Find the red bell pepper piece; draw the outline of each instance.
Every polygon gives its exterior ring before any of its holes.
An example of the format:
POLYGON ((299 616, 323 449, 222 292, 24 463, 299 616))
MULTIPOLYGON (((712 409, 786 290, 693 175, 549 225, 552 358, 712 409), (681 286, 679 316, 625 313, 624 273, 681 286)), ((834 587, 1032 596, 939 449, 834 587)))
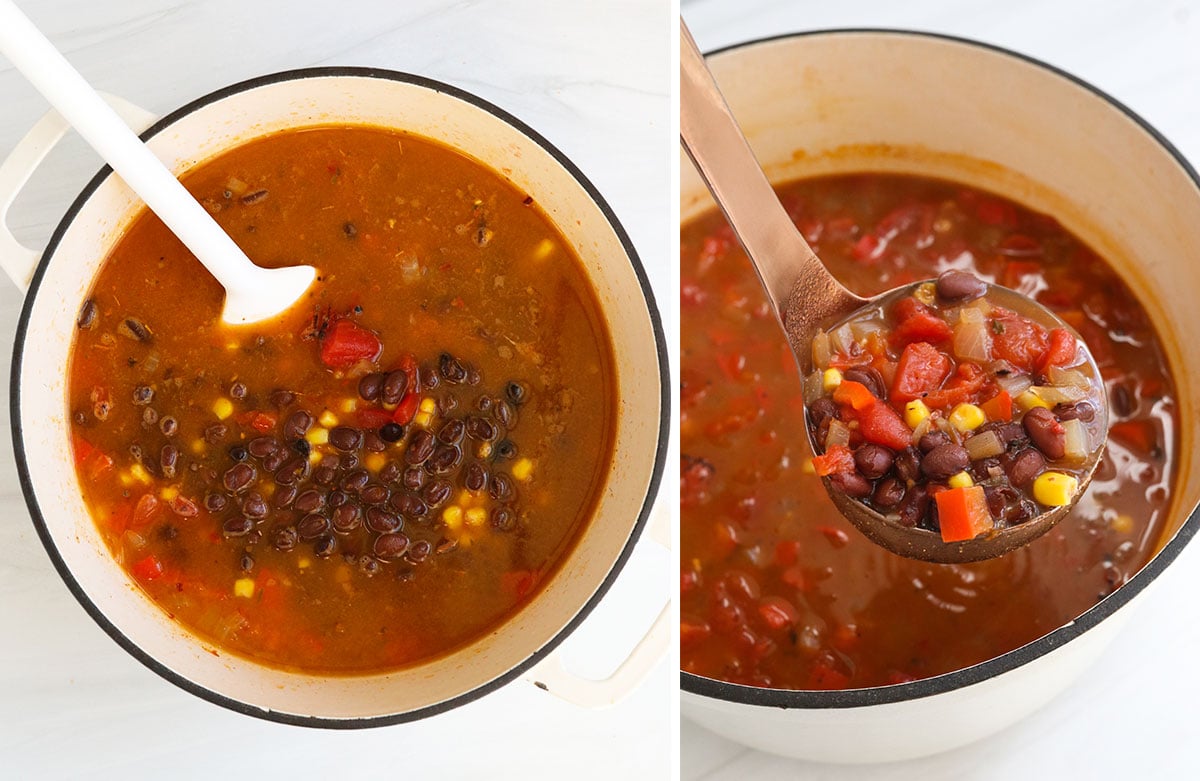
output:
POLYGON ((161 577, 164 573, 164 569, 161 562, 154 555, 150 555, 136 562, 130 567, 130 571, 136 579, 143 581, 152 581, 161 577))
POLYGON ((402 400, 392 414, 391 420, 400 425, 407 425, 414 417, 419 404, 420 398, 419 394, 410 391, 402 400))
POLYGON ((937 507, 940 530, 943 541, 950 542, 970 540, 981 534, 989 531, 995 526, 989 511, 983 486, 974 486, 948 489, 938 492, 934 497, 937 507))
POLYGON ((938 389, 951 371, 951 360, 927 342, 916 342, 906 346, 899 361, 891 388, 890 399, 893 404, 900 405, 924 396, 938 389))
POLYGON ((980 407, 991 421, 999 421, 1008 422, 1012 420, 1013 414, 1013 401, 1010 393, 1001 389, 999 394, 984 402, 980 407))
POLYGON ((835 402, 849 406, 855 410, 861 411, 875 403, 877 399, 865 385, 851 380, 843 380, 835 390, 833 396, 835 402))
POLYGON ((332 324, 322 340, 320 351, 321 361, 330 369, 345 369, 360 361, 376 361, 382 352, 382 343, 376 333, 359 325, 348 319, 341 319, 332 324))
POLYGON ((927 395, 924 402, 932 409, 948 409, 961 403, 977 401, 977 396, 991 381, 989 375, 980 367, 971 363, 959 364, 954 374, 941 389, 927 395))

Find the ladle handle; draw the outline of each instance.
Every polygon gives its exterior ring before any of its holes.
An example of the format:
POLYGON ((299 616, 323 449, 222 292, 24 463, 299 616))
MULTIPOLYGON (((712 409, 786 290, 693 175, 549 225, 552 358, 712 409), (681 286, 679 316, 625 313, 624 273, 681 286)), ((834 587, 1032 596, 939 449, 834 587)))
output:
POLYGON ((845 309, 846 303, 861 301, 834 279, 794 225, 768 181, 718 87, 686 25, 680 18, 680 134, 682 144, 745 248, 776 311, 782 322, 795 283, 801 279, 814 296, 805 296, 820 316, 845 309))
POLYGON ((245 287, 246 273, 256 269, 232 240, 168 170, 148 149, 11 0, 0 0, 0 49, 35 87, 103 158, 227 289, 245 287))

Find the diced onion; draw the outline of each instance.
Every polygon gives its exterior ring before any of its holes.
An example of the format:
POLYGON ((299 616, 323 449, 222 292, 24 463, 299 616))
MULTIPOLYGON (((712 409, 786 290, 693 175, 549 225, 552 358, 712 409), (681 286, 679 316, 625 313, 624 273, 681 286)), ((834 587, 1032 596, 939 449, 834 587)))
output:
POLYGON ((844 324, 829 334, 830 342, 830 347, 832 352, 845 355, 850 353, 852 347, 855 343, 853 332, 849 324, 844 324))
POLYGON ((825 447, 826 452, 836 445, 849 446, 851 431, 844 423, 837 419, 833 419, 830 423, 826 438, 825 447))
POLYGON ((803 396, 806 404, 810 404, 825 395, 823 384, 823 372, 818 370, 809 374, 805 379, 803 386, 803 396))
POLYGON ((1001 388, 1009 393, 1012 398, 1016 398, 1033 386, 1033 380, 1028 374, 1011 374, 1008 376, 1002 376, 996 375, 996 382, 1001 388))
POLYGON ((954 327, 953 348, 955 356, 961 359, 985 362, 991 360, 991 341, 986 322, 979 310, 965 307, 961 312, 960 322, 954 327))
POLYGON ((822 370, 828 368, 831 360, 831 351, 829 335, 823 331, 819 331, 813 341, 812 354, 813 363, 816 368, 822 370))
POLYGON ((1071 404, 1083 400, 1088 396, 1085 388, 1066 386, 1062 387, 1048 386, 1033 386, 1032 390, 1036 395, 1048 404, 1052 406, 1060 404, 1071 404))
POLYGON ((933 424, 933 416, 926 416, 915 428, 913 432, 912 439, 913 444, 916 445, 924 435, 928 433, 933 424))
POLYGON ((1064 432, 1064 445, 1065 453, 1064 458, 1070 461, 1084 461, 1089 453, 1089 438, 1085 425, 1077 419, 1062 421, 1064 432))
POLYGON ((1004 452, 1005 448, 998 435, 995 431, 987 431, 971 437, 964 442, 964 446, 971 460, 975 461, 999 456, 1004 452))
POLYGON ((851 331, 855 340, 860 343, 865 343, 870 334, 885 331, 887 326, 881 318, 874 318, 869 320, 855 321, 850 324, 851 331))
POLYGON ((1078 370, 1060 368, 1052 365, 1048 371, 1048 378, 1051 384, 1055 386, 1066 386, 1086 388, 1090 387, 1091 383, 1088 377, 1078 370))

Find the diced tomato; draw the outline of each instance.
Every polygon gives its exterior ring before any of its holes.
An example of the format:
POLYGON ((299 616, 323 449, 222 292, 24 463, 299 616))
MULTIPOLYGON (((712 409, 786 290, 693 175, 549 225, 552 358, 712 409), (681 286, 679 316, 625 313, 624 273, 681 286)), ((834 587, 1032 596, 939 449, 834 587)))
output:
POLYGON ((775 550, 774 559, 776 564, 781 567, 789 567, 795 564, 798 560, 801 547, 800 542, 793 540, 782 540, 777 543, 775 550))
POLYGON ((762 599, 758 606, 758 612, 763 621, 770 629, 778 631, 794 625, 799 619, 799 614, 795 607, 784 598, 777 596, 769 596, 762 599))
POLYGON ((890 343, 897 348, 916 342, 926 342, 936 344, 948 341, 953 335, 953 329, 931 309, 914 298, 906 297, 893 306, 892 315, 898 323, 889 336, 890 343))
POLYGON ((515 570, 506 572, 501 575, 501 587, 504 591, 517 599, 523 599, 532 593, 540 578, 540 573, 536 570, 515 570))
POLYGON ((685 281, 681 281, 681 303, 685 306, 699 307, 706 303, 708 296, 707 292, 699 285, 694 282, 685 281))
POLYGON ((1025 278, 1031 276, 1039 276, 1042 272, 1043 268, 1041 263, 1036 261, 1015 260, 1007 262, 1000 277, 1000 284, 1011 289, 1019 290, 1025 278))
POLYGON ((375 332, 365 328, 348 319, 340 319, 332 324, 321 342, 320 353, 321 361, 330 369, 345 369, 361 361, 376 361, 383 350, 382 343, 375 332))
POLYGON ((680 623, 680 645, 685 648, 695 644, 709 637, 712 632, 711 628, 707 623, 690 621, 686 619, 682 619, 680 623))
POLYGON ((357 408, 354 415, 361 427, 368 429, 377 429, 392 421, 393 417, 393 411, 375 407, 357 408))
POLYGON ((938 389, 951 371, 951 360, 927 342, 916 342, 905 347, 898 364, 891 389, 890 399, 893 404, 900 405, 924 396, 938 389))
POLYGON ((680 594, 683 595, 690 593, 699 587, 701 582, 701 577, 699 573, 692 569, 682 570, 680 576, 680 594))
POLYGON ((834 630, 832 638, 833 645, 839 650, 845 652, 849 652, 858 647, 860 640, 860 636, 857 626, 853 624, 838 624, 834 630))
POLYGON ((1115 423, 1110 427, 1109 435, 1113 440, 1142 453, 1150 453, 1160 446, 1159 425, 1151 420, 1130 420, 1115 423))
POLYGON ((1013 228, 1018 224, 1019 220, 1016 208, 1012 203, 993 198, 982 198, 976 208, 976 214, 981 221, 989 225, 1013 228))
POLYGON ((986 401, 981 404, 981 408, 989 420, 1008 422, 1012 420, 1013 414, 1013 401, 1010 393, 1002 389, 997 395, 986 401))
POLYGON ((240 424, 253 428, 261 433, 267 433, 271 431, 275 428, 277 421, 277 417, 270 413, 255 411, 250 411, 236 416, 240 424))
POLYGON ((999 307, 993 310, 989 326, 992 332, 993 355, 998 359, 1008 361, 1020 369, 1031 372, 1040 365, 1049 345, 1047 331, 1039 324, 1014 312, 999 307))
POLYGON ((940 390, 931 393, 925 397, 925 403, 932 409, 949 409, 959 404, 977 401, 980 393, 992 383, 991 377, 978 365, 971 363, 959 364, 953 374, 940 390))
POLYGON ((815 528, 836 548, 844 548, 849 542, 849 536, 844 530, 832 526, 822 525, 815 528))
POLYGON ((160 501, 153 494, 147 493, 140 497, 129 520, 129 528, 139 529, 151 523, 159 514, 161 507, 160 501))
POLYGON ((1062 328, 1056 328, 1049 332, 1049 345, 1039 367, 1039 371, 1043 374, 1052 366, 1063 367, 1074 364, 1077 352, 1077 340, 1070 332, 1062 328))
POLYGON ((681 460, 680 485, 680 506, 685 507, 695 507, 707 501, 709 497, 708 489, 709 483, 715 472, 713 465, 708 460, 682 455, 681 460))
POLYGON ((420 398, 419 394, 414 392, 409 392, 401 401, 392 414, 391 420, 400 425, 407 425, 414 417, 419 404, 420 398))
POLYGON ((859 432, 866 441, 896 450, 903 450, 911 444, 912 431, 901 417, 898 412, 885 402, 876 400, 871 405, 856 413, 859 424, 859 432))
POLYGON ((731 381, 736 381, 740 380, 746 364, 746 358, 744 354, 738 353, 723 353, 716 356, 716 360, 718 365, 727 379, 731 381))
POLYGON ((825 664, 818 662, 812 668, 808 679, 807 688, 811 690, 837 690, 846 688, 849 683, 849 676, 825 664))
POLYGON ((955 542, 969 540, 993 529, 994 523, 988 508, 983 486, 974 485, 969 487, 955 488, 939 491, 934 497, 937 507, 940 530, 943 542, 955 542))
POLYGON ((807 582, 804 576, 802 568, 796 564, 784 570, 780 576, 781 580, 785 583, 800 591, 807 591, 807 582))
POLYGON ((865 385, 851 380, 843 380, 833 393, 833 399, 836 403, 847 405, 856 410, 863 410, 876 403, 877 399, 865 385))
POLYGON ((105 453, 80 436, 74 436, 73 441, 74 445, 73 452, 76 466, 87 477, 94 480, 113 467, 113 459, 105 453))
POLYGON ((878 262, 888 242, 873 234, 869 233, 860 237, 851 248, 851 255, 856 261, 866 264, 873 264, 878 262))
POLYGON ((817 475, 822 477, 837 473, 848 473, 854 471, 855 465, 853 453, 849 448, 843 445, 834 445, 825 454, 813 457, 813 464, 817 475))
POLYGON ((164 573, 164 569, 161 562, 154 555, 149 555, 133 564, 130 568, 131 574, 137 579, 143 581, 152 581, 161 577, 164 573))

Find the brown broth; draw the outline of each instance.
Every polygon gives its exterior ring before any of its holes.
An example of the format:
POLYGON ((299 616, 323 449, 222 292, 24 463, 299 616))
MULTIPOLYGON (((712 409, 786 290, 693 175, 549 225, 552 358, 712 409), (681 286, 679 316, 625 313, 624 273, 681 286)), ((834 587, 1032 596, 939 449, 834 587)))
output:
POLYGON ((786 343, 744 254, 719 216, 709 213, 682 228, 681 525, 681 665, 691 673, 748 685, 800 689, 871 687, 936 675, 976 664, 1023 645, 1077 617, 1132 576, 1154 553, 1176 471, 1176 393, 1162 348, 1145 311, 1110 266, 1050 217, 980 191, 947 182, 895 175, 861 174, 789 183, 779 193, 795 222, 842 283, 866 296, 959 267, 1029 294, 1056 311, 1082 333, 1103 372, 1111 410, 1110 442, 1094 482, 1074 512, 1041 540, 1000 559, 969 565, 935 565, 900 558, 868 542, 839 515, 810 469, 800 382, 786 343))
MULTIPOLYGON (((218 648, 288 669, 344 673, 397 669, 449 652, 494 630, 532 598, 556 570, 592 513, 611 458, 615 410, 610 334, 579 261, 537 204, 496 173, 445 147, 410 135, 365 127, 331 127, 280 133, 233 149, 187 173, 182 181, 253 260, 267 267, 303 263, 318 266, 319 281, 303 303, 271 325, 230 329, 219 324, 222 289, 155 217, 143 212, 115 247, 92 287, 95 321, 78 332, 70 372, 69 406, 73 417, 78 471, 86 500, 114 556, 164 612, 218 648), (299 522, 301 513, 277 508, 248 535, 232 538, 221 530, 230 513, 205 510, 205 494, 222 492, 222 475, 234 462, 234 448, 261 434, 250 417, 260 411, 274 418, 273 437, 296 408, 318 416, 325 410, 363 431, 379 429, 360 420, 359 378, 365 371, 394 369, 409 354, 422 365, 422 377, 436 376, 440 354, 449 353, 478 373, 478 382, 421 387, 417 397, 438 405, 429 428, 478 405, 480 397, 503 398, 507 382, 518 381, 527 391, 509 435, 518 453, 506 459, 464 437, 465 458, 512 477, 517 497, 506 504, 456 486, 449 504, 513 511, 515 529, 449 522, 439 506, 422 519, 406 518, 403 532, 433 548, 427 557, 380 561, 365 530, 335 535, 332 555, 319 556, 310 542, 282 552, 271 545, 273 528, 299 522), (342 317, 378 334, 384 347, 379 360, 332 372, 317 357, 328 326, 342 317), (221 398, 233 401, 224 439, 205 441, 221 398), (168 441, 180 452, 176 478, 162 477, 156 456, 168 441), (170 437, 143 415, 176 417, 179 431, 170 437), (277 410, 269 395, 280 388, 300 394, 292 405, 277 410), (171 511, 176 492, 199 508, 191 518, 171 511), (133 317, 153 334, 143 343, 120 325, 133 317), (154 389, 150 405, 130 403, 139 385, 154 389), (138 515, 137 504, 147 493, 159 502, 154 512, 138 515), (103 422, 94 414, 97 393, 112 406, 103 422), (246 386, 245 399, 230 398, 234 382, 246 386), (519 479, 522 461, 532 475, 519 479)), ((383 464, 399 462, 421 420, 419 411, 402 439, 376 458, 363 451, 361 465, 377 483, 383 464)), ((255 487, 270 504, 276 486, 258 460, 255 487)), ((340 455, 328 445, 312 446, 327 460, 340 455)))

